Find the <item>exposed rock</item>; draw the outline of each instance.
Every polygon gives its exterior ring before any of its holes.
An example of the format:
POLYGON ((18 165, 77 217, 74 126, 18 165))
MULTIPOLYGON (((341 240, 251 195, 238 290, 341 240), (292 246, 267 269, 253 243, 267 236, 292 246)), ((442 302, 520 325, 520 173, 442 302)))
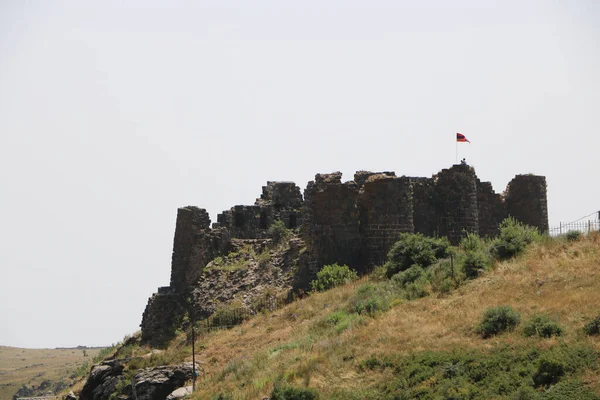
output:
POLYGON ((193 365, 190 361, 174 366, 162 366, 140 370, 134 377, 133 381, 135 382, 134 387, 135 397, 138 400, 163 400, 175 390, 183 386, 188 381, 192 379, 193 373, 193 365))
POLYGON ((185 386, 187 387, 182 387, 178 389, 177 389, 167 396, 167 400, 175 400, 182 399, 192 394, 192 386, 185 386))
POLYGON ((108 400, 111 395, 115 390, 117 383, 123 379, 122 374, 124 367, 118 360, 110 360, 93 366, 89 376, 80 394, 80 400, 108 400))
POLYGON ((77 398, 74 394, 73 391, 71 391, 65 396, 64 400, 77 400, 77 398))

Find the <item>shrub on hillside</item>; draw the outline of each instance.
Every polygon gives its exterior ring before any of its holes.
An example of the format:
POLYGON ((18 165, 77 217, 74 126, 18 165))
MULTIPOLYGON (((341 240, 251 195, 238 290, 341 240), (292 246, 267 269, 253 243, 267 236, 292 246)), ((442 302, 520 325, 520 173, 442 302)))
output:
POLYGON ((416 264, 424 268, 428 267, 437 261, 437 260, 446 256, 449 248, 450 244, 447 238, 433 238, 427 237, 421 234, 402 233, 397 242, 393 245, 388 254, 388 261, 386 265, 387 274, 389 278, 397 273, 405 270, 416 264))
POLYGON ((546 338, 549 338, 553 336, 561 336, 564 330, 554 321, 550 317, 546 315, 534 315, 527 321, 526 321, 523 327, 523 331, 524 335, 530 337, 535 335, 546 338))
POLYGON ((324 291, 353 281, 358 279, 357 273, 349 268, 347 265, 339 265, 337 263, 324 266, 317 274, 317 278, 311 282, 311 287, 313 291, 324 291))
POLYGON ((533 380, 536 386, 542 386, 547 387, 558 382, 565 373, 566 367, 564 362, 557 357, 551 355, 547 355, 540 358, 537 369, 533 376, 533 380))
POLYGON ((291 234, 290 230, 285 227, 284 221, 279 220, 270 225, 268 230, 268 234, 275 244, 278 244, 289 238, 291 234))
POLYGON ((424 273, 424 271, 422 267, 416 264, 401 272, 399 272, 392 276, 392 281, 402 287, 410 283, 412 283, 419 279, 424 273))
POLYGON ((478 327, 478 331, 482 336, 483 338, 487 338, 496 335, 505 331, 512 331, 520 323, 520 314, 514 310, 509 306, 500 306, 498 307, 488 308, 484 313, 481 321, 478 327))
POLYGON ((272 400, 314 400, 318 398, 318 394, 314 389, 308 388, 302 388, 290 386, 276 385, 275 386, 270 398, 272 400))
POLYGON ((494 241, 492 247, 495 256, 500 259, 507 259, 519 255, 525 250, 527 246, 540 238, 540 235, 536 228, 523 224, 510 216, 501 222, 500 227, 500 234, 494 241))
POLYGON ((566 239, 569 241, 577 241, 581 239, 582 238, 582 234, 580 231, 572 230, 571 230, 566 233, 566 239))
POLYGON ((586 324, 583 329, 585 334, 589 336, 600 335, 600 315, 598 315, 598 316, 586 324))
POLYGON ((466 277, 471 278, 477 277, 479 274, 490 266, 491 260, 485 241, 477 235, 469 232, 460 242, 460 248, 463 252, 464 256, 462 258, 462 266, 465 273, 466 277))

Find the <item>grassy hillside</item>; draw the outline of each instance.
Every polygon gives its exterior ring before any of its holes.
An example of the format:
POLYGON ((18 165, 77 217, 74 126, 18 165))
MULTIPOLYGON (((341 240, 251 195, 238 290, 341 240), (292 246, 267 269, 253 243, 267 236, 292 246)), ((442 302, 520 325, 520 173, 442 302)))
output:
POLYGON ((17 390, 23 385, 38 387, 43 384, 49 390, 53 389, 62 381, 65 385, 70 384, 79 376, 71 377, 81 366, 99 354, 100 349, 96 348, 92 349, 85 349, 30 349, 0 346, 0 399, 11 399, 17 390))
MULTIPOLYGON (((600 337, 584 335, 584 326, 600 314, 600 234, 574 239, 544 239, 529 246, 523 255, 506 261, 497 262, 477 279, 464 280, 450 288, 433 273, 423 287, 407 286, 400 290, 379 271, 359 281, 305 298, 272 313, 260 315, 232 329, 201 334, 196 343, 197 359, 202 362, 203 370, 196 387, 195 399, 258 399, 270 396, 276 386, 279 399, 291 398, 350 399, 563 399, 600 399, 600 337), (520 324, 513 330, 483 339, 478 327, 486 309, 507 305, 520 314, 520 324), (526 337, 523 332, 533 316, 540 316, 561 329, 561 335, 548 338, 537 336, 526 337)), ((129 366, 130 374, 137 368, 190 359, 191 349, 188 333, 181 333, 166 351, 139 359, 129 366)), ((151 349, 132 342, 120 349, 119 357, 148 354, 151 349)))

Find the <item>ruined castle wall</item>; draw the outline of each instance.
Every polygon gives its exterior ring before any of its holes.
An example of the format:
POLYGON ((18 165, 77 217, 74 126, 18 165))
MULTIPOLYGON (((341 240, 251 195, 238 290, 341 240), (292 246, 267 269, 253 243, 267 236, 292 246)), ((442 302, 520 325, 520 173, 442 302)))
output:
POLYGON ((272 218, 267 218, 271 215, 259 206, 253 205, 237 205, 229 210, 225 211, 217 216, 218 226, 227 228, 232 237, 244 239, 253 239, 265 237, 267 229, 272 218))
POLYGON ((477 191, 477 178, 475 174, 474 169, 467 165, 455 165, 448 169, 444 169, 434 177, 435 183, 435 193, 436 211, 438 220, 439 236, 446 236, 452 244, 456 245, 468 233, 479 233, 478 216, 477 191))
POLYGON ((206 210, 193 206, 178 208, 172 256, 171 277, 171 287, 178 291, 182 291, 186 285, 188 280, 186 277, 191 264, 201 263, 203 260, 197 260, 197 251, 194 251, 197 241, 197 236, 210 229, 210 219, 206 210))
POLYGON ((429 236, 434 236, 438 235, 438 221, 435 198, 435 183, 433 178, 417 178, 411 177, 410 179, 412 186, 413 198, 413 216, 414 232, 429 236))
POLYGON ((362 247, 363 243, 359 228, 359 214, 357 205, 358 185, 353 181, 341 183, 341 172, 330 174, 317 174, 314 181, 310 181, 305 191, 304 213, 304 222, 302 226, 302 235, 318 267, 333 263, 346 264, 354 268, 361 268, 364 264, 362 258, 362 247))
POLYGON ((412 233, 414 229, 413 222, 413 206, 411 182, 407 177, 398 178, 388 175, 372 175, 364 183, 360 191, 358 200, 360 216, 360 233, 364 237, 365 249, 365 261, 369 267, 383 264, 391 247, 398 239, 400 233, 407 232, 412 233))
POLYGON ((164 347, 175 335, 175 329, 180 326, 182 320, 185 314, 183 295, 180 293, 176 293, 171 287, 162 287, 154 294, 149 299, 142 317, 142 321, 140 325, 142 334, 141 341, 149 344, 154 347, 164 347))
POLYGON ((542 232, 548 232, 547 186, 545 177, 533 175, 517 175, 507 186, 505 198, 507 213, 523 223, 537 228, 542 232))
POLYGON ((480 237, 494 237, 498 235, 500 222, 507 217, 506 206, 501 195, 494 192, 494 191, 490 182, 481 182, 478 178, 477 183, 477 197, 478 211, 479 233, 480 237))

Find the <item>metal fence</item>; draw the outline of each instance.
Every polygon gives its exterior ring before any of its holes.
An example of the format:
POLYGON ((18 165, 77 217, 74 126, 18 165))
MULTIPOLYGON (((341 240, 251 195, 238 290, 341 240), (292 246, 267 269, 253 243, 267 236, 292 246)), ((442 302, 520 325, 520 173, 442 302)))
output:
POLYGON ((570 231, 576 231, 584 233, 588 233, 594 231, 600 231, 600 219, 591 219, 589 220, 578 220, 573 222, 565 223, 561 223, 550 228, 548 232, 550 236, 558 236, 564 234, 566 234, 570 231))
POLYGON ((197 321, 196 328, 198 333, 224 329, 228 329, 240 324, 258 314, 265 312, 271 312, 281 308, 295 300, 299 297, 290 293, 278 296, 266 296, 253 302, 250 307, 235 307, 218 310, 209 317, 203 320, 197 321))

